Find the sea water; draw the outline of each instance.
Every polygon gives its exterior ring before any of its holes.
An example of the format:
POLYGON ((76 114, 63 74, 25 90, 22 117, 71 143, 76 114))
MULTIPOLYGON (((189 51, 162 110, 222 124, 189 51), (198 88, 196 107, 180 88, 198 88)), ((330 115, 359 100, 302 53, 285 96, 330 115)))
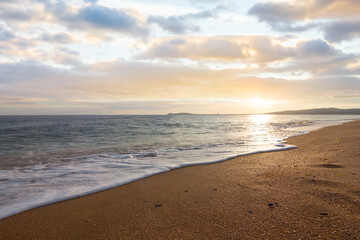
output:
POLYGON ((282 115, 166 115, 162 116, 0 116, 0 219, 36 207, 114 187, 142 178, 184 166, 217 162, 226 160, 237 156, 261 152, 291 149, 297 147, 288 145, 284 140, 289 137, 300 135, 315 129, 360 118, 360 116, 318 115, 282 115))

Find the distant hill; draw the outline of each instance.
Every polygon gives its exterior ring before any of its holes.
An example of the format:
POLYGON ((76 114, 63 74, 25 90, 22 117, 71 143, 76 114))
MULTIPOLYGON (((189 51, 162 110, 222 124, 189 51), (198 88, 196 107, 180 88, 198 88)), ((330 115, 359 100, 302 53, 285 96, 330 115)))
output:
POLYGON ((269 113, 267 114, 287 115, 360 115, 360 109, 348 109, 328 108, 317 108, 315 109, 295 110, 285 111, 275 112, 269 113))
POLYGON ((166 115, 194 115, 191 113, 169 113, 166 115))

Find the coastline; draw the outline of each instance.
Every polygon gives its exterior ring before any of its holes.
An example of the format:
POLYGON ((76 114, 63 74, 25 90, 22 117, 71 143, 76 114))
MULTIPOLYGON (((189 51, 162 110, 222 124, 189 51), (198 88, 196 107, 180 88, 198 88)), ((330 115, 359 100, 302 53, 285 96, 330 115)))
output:
POLYGON ((360 121, 353 121, 342 125, 327 127, 297 137, 286 139, 291 144, 299 148, 285 151, 262 153, 238 157, 224 162, 180 168, 146 178, 108 190, 34 209, 0 220, 0 239, 43 239, 117 239, 121 238, 126 239, 200 239, 243 239, 312 238, 320 236, 324 239, 360 239, 360 233, 356 224, 360 219, 360 156, 359 151, 360 121))

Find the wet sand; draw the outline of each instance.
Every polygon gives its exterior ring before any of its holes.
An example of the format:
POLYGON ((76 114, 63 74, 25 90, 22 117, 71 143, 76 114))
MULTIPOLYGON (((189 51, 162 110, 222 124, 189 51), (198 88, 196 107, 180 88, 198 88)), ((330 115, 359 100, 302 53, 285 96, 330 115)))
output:
POLYGON ((338 126, 324 128, 309 134, 289 139, 288 143, 298 145, 297 149, 246 156, 220 163, 188 167, 167 172, 99 193, 38 208, 4 219, 0 221, 0 239, 360 239, 360 120, 338 126))

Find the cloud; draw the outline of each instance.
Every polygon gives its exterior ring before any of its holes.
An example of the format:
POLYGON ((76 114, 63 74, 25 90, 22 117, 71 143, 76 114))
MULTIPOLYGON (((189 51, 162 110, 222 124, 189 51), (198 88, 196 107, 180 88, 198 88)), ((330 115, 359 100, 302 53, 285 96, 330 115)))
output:
MULTIPOLYGON (((122 33, 133 36, 143 35, 142 29, 136 25, 141 18, 136 15, 137 13, 130 10, 125 10, 123 15, 119 14, 121 10, 89 5, 83 5, 79 7, 68 2, 62 1, 57 1, 25 0, 25 2, 18 1, 0 2, 0 61, 8 62, 27 61, 25 60, 41 61, 57 65, 62 65, 68 67, 78 66, 82 64, 81 55, 63 47, 65 45, 81 41, 84 42, 89 41, 89 33, 95 35, 100 39, 109 39, 108 33, 122 33), (29 18, 17 17, 12 16, 13 9, 23 12, 28 12, 29 18), (126 24, 122 25, 121 19, 135 19, 132 24, 124 20, 126 24), (115 25, 111 25, 112 18, 115 25)), ((142 23, 146 24, 144 17, 142 23)))
POLYGON ((84 2, 87 2, 93 4, 95 4, 99 1, 97 0, 84 0, 84 2))
POLYGON ((102 28, 109 29, 134 35, 147 35, 148 31, 147 27, 142 23, 140 19, 138 19, 129 12, 125 10, 119 10, 101 6, 97 6, 91 5, 93 6, 85 7, 80 9, 77 16, 74 18, 89 24, 97 28, 102 28))
POLYGON ((307 17, 312 19, 321 18, 330 18, 343 19, 348 18, 357 17, 360 10, 360 2, 357 0, 325 0, 327 1, 321 0, 307 0, 309 1, 304 3, 308 6, 307 10, 308 12, 307 17))
POLYGON ((67 44, 72 43, 75 41, 69 34, 65 33, 59 33, 55 34, 49 33, 44 33, 37 37, 31 38, 16 35, 7 30, 0 30, 0 55, 6 57, 5 59, 12 61, 24 61, 26 60, 51 62, 53 63, 70 66, 80 65, 83 63, 79 60, 80 58, 79 53, 67 49, 63 47, 63 44, 67 44), (45 42, 49 45, 44 45, 45 42))
POLYGON ((34 49, 39 45, 39 42, 30 38, 21 36, 19 36, 16 34, 7 29, 0 29, 0 56, 8 60, 11 60, 27 58, 35 58, 38 56, 38 52, 34 49))
POLYGON ((356 37, 360 37, 360 21, 349 21, 345 22, 341 21, 342 22, 333 22, 326 25, 324 29, 325 35, 325 39, 326 39, 331 42, 339 42, 344 40, 348 40, 352 39, 356 37))
POLYGON ((70 34, 66 33, 60 33, 52 34, 54 33, 49 33, 45 32, 47 33, 42 33, 40 37, 40 40, 44 41, 48 43, 56 43, 67 44, 75 42, 75 40, 70 34))
POLYGON ((357 17, 360 10, 360 2, 356 0, 305 0, 301 1, 291 1, 290 3, 282 2, 275 2, 257 3, 249 9, 248 14, 256 16, 259 21, 263 21, 269 23, 294 23, 300 21, 322 19, 335 19, 357 17))
POLYGON ((324 41, 320 39, 315 39, 317 40, 302 41, 298 42, 296 47, 299 54, 300 55, 306 57, 316 57, 333 56, 338 55, 339 52, 337 51, 327 43, 324 41))
POLYGON ((258 3, 254 5, 250 10, 249 8, 248 14, 253 15, 257 17, 259 21, 267 22, 273 24, 284 22, 295 22, 303 19, 306 15, 304 9, 300 6, 298 6, 284 2, 276 3, 268 2, 270 3, 258 3))
POLYGON ((360 9, 360 1, 354 0, 306 0, 304 1, 296 1, 288 3, 282 2, 276 2, 258 3, 249 9, 248 14, 256 17, 261 22, 266 22, 273 30, 288 32, 299 32, 306 31, 310 29, 319 29, 324 32, 326 41, 337 42, 345 40, 349 40, 360 35, 359 27, 360 23, 359 15, 360 9))
POLYGON ((218 38, 208 39, 206 38, 198 42, 194 41, 191 39, 177 38, 155 44, 147 51, 140 57, 147 58, 186 58, 195 60, 212 59, 220 59, 224 60, 231 59, 237 59, 246 58, 247 52, 246 54, 247 44, 241 44, 224 39, 218 38))
POLYGON ((69 50, 65 48, 58 48, 60 49, 55 49, 52 53, 43 57, 45 61, 46 60, 49 60, 55 63, 65 65, 74 67, 76 66, 80 66, 83 64, 80 57, 79 53, 75 52, 76 51, 69 50))
MULTIPOLYGON (((24 62, 8 64, 0 64, 0 107, 3 113, 19 113, 40 111, 44 114, 49 113, 68 113, 75 109, 80 113, 142 113, 156 109, 158 105, 164 106, 156 113, 165 113, 173 109, 179 109, 178 105, 191 107, 187 110, 211 109, 216 106, 216 111, 222 112, 220 107, 229 106, 229 113, 244 100, 256 97, 278 101, 285 99, 290 102, 305 102, 334 104, 338 99, 331 102, 332 96, 343 96, 344 99, 357 94, 360 89, 360 79, 356 77, 328 77, 321 76, 299 81, 294 81, 245 75, 239 76, 239 70, 213 70, 202 67, 192 67, 180 65, 168 65, 149 63, 118 61, 112 61, 80 66, 72 69, 58 69, 35 62, 24 62)), ((249 111, 248 105, 243 107, 249 111)))
POLYGON ((9 20, 15 20, 24 21, 29 20, 35 15, 33 12, 29 11, 11 9, 9 9, 5 12, 1 12, 1 18, 9 20))
POLYGON ((4 21, 7 25, 12 24, 15 26, 20 23, 25 24, 29 24, 35 21, 42 21, 46 18, 47 14, 43 11, 42 4, 38 1, 29 1, 29 2, 25 0, 25 2, 17 1, 8 1, 0 2, 0 20, 4 21))
POLYGON ((193 60, 240 60, 251 59, 255 61, 265 61, 278 60, 283 57, 278 54, 274 54, 274 51, 281 51, 286 52, 286 48, 282 48, 277 46, 273 46, 270 40, 266 37, 251 38, 246 36, 240 37, 207 37, 199 38, 195 37, 181 38, 166 40, 159 43, 156 43, 149 48, 145 53, 140 56, 142 58, 185 58, 193 60), (255 52, 255 47, 259 47, 263 49, 267 48, 268 53, 262 52, 255 52))
MULTIPOLYGON (((359 54, 357 49, 350 49, 356 42, 341 44, 334 43, 360 37, 359 10, 360 2, 356 0, 337 0, 271 1, 255 4, 248 13, 279 31, 297 33, 313 29, 319 30, 309 34, 280 37, 250 34, 256 31, 263 31, 263 24, 258 25, 245 17, 241 24, 244 28, 236 29, 234 13, 241 18, 242 9, 228 7, 226 14, 221 13, 223 2, 219 0, 193 0, 182 2, 171 0, 150 2, 143 0, 135 1, 137 6, 149 15, 130 9, 110 7, 111 3, 92 0, 73 1, 55 0, 18 0, 8 1, 0 0, 0 112, 24 112, 36 109, 44 112, 70 109, 75 113, 90 111, 94 113, 124 113, 138 113, 142 111, 163 111, 181 105, 184 109, 191 105, 200 111, 215 103, 219 110, 225 104, 229 104, 229 112, 245 99, 257 97, 267 99, 330 104, 332 95, 349 99, 359 95, 359 77, 360 73, 359 54), (204 28, 209 31, 200 35, 201 21, 209 21, 215 25, 204 28), (227 35, 211 36, 215 33, 229 33, 229 30, 240 31, 243 35, 227 35), (189 14, 156 16, 160 11, 167 14, 192 10, 189 14), (120 57, 133 60, 110 60, 89 65, 85 63, 120 57), (89 35, 99 37, 101 45, 92 45, 89 35), (160 28, 165 31, 157 31, 159 38, 152 38, 152 28, 160 28), (113 42, 108 44, 104 39, 112 38, 113 42), (190 32, 195 32, 194 36, 185 36, 190 32), (307 39, 315 34, 314 39, 307 39), (219 15, 222 19, 217 21, 219 15)), ((134 6, 129 0, 129 8, 134 6)), ((243 3, 233 4, 238 7, 243 3)))
MULTIPOLYGON (((253 70, 245 69, 244 72, 246 75, 252 73, 256 75, 267 74, 274 74, 278 76, 283 76, 284 79, 288 78, 289 74, 295 75, 299 74, 305 76, 305 80, 310 77, 317 77, 321 78, 326 77, 338 78, 347 77, 357 77, 360 73, 360 68, 358 62, 358 56, 351 54, 338 53, 337 55, 333 56, 316 57, 303 55, 301 58, 293 59, 282 66, 271 66, 263 67, 259 69, 251 69, 253 70)), ((300 78, 304 79, 304 77, 300 78)))
POLYGON ((219 6, 212 10, 207 10, 196 13, 192 13, 181 15, 167 17, 157 16, 148 16, 148 23, 155 23, 159 25, 163 30, 176 34, 181 34, 189 32, 195 32, 199 31, 199 27, 193 24, 193 22, 203 19, 213 18, 217 16, 217 12, 226 8, 222 6, 219 6))
POLYGON ((186 58, 197 61, 206 60, 240 61, 244 62, 261 63, 280 61, 288 59, 301 59, 310 57, 323 58, 329 58, 341 55, 341 53, 326 42, 319 39, 303 41, 299 41, 296 46, 287 46, 283 43, 281 38, 276 38, 268 36, 231 36, 227 37, 194 37, 167 39, 159 42, 155 42, 146 52, 138 57, 151 59, 155 58, 168 59, 186 58))
POLYGON ((97 1, 90 0, 91 5, 85 4, 79 5, 75 5, 68 1, 58 0, 60 1, 36 0, 25 0, 24 3, 14 1, 10 3, 0 3, 0 20, 5 21, 7 25, 11 25, 15 30, 20 27, 26 31, 29 26, 35 26, 35 24, 47 24, 59 27, 65 27, 68 29, 75 29, 81 32, 90 33, 97 29, 99 35, 103 35, 110 32, 123 34, 136 37, 143 37, 147 36, 150 30, 145 17, 135 10, 113 8, 97 5, 97 1))
POLYGON ((55 17, 56 17, 70 29, 75 29, 86 32, 91 32, 91 29, 96 29, 100 31, 113 31, 113 32, 126 34, 137 37, 143 37, 148 35, 149 29, 144 20, 145 19, 142 15, 135 11, 105 7, 106 6, 93 5, 72 9, 67 5, 62 4, 52 9, 55 17))
POLYGON ((10 31, 5 29, 1 29, 0 27, 0 41, 5 41, 3 42, 8 41, 13 39, 17 36, 10 31))
POLYGON ((277 31, 286 32, 301 32, 318 27, 322 23, 314 22, 302 22, 306 17, 307 12, 305 7, 301 4, 294 5, 290 3, 280 2, 277 3, 273 2, 267 3, 256 3, 253 7, 249 9, 248 14, 256 17, 261 22, 266 22, 273 29, 277 31))

